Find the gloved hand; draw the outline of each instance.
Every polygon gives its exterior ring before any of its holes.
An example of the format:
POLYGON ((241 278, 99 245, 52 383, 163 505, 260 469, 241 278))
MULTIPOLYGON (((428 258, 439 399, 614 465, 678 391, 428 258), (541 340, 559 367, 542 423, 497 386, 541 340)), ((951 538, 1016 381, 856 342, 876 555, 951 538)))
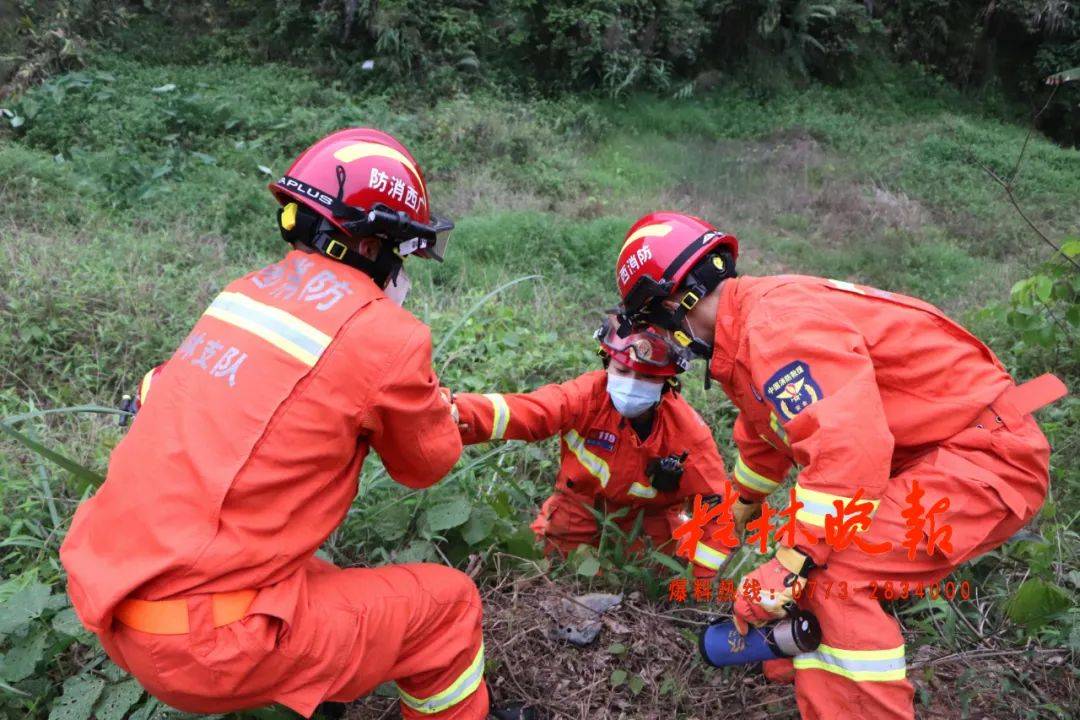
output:
POLYGON ((735 524, 735 534, 738 539, 742 540, 744 536, 747 523, 751 521, 760 515, 762 502, 747 501, 740 496, 732 506, 732 513, 735 524))
POLYGON ((689 453, 685 450, 681 455, 673 453, 667 456, 655 458, 649 462, 646 468, 646 473, 653 487, 663 492, 673 492, 678 489, 680 480, 684 471, 683 465, 689 453))
POLYGON ((733 621, 740 634, 745 635, 750 625, 759 626, 785 615, 785 606, 794 601, 796 595, 801 593, 806 581, 806 575, 814 566, 809 557, 792 548, 780 547, 773 558, 749 572, 737 586, 737 595, 733 610, 733 621))
POLYGON ((448 404, 452 419, 459 425, 459 429, 468 429, 467 425, 460 424, 460 417, 459 410, 454 400, 454 395, 453 391, 446 387, 440 387, 439 390, 442 399, 448 404))

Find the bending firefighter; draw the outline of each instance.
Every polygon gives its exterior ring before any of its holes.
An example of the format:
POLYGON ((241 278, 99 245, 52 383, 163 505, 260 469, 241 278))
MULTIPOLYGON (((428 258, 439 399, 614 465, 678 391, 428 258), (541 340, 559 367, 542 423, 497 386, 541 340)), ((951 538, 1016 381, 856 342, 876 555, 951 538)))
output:
POLYGON ((963 563, 999 546, 1034 516, 1047 494, 1049 446, 1031 413, 1065 394, 1062 383, 1050 374, 1018 386, 987 346, 927 302, 863 286, 805 276, 736 277, 738 242, 698 218, 664 211, 643 217, 629 230, 615 270, 626 313, 623 329, 648 323, 663 326, 678 342, 709 361, 708 371, 740 411, 733 432, 740 456, 733 474, 740 497, 733 515, 742 527, 797 466, 793 498, 796 521, 774 557, 749 573, 744 584, 760 583, 760 593, 739 593, 734 612, 741 628, 775 618, 809 578, 832 592, 802 593, 798 603, 817 614, 824 633, 819 650, 794 658, 797 700, 803 718, 914 718, 913 691, 905 676, 904 641, 896 620, 879 605, 871 584, 937 582, 963 563))
MULTIPOLYGON (((673 554, 672 531, 685 521, 686 500, 700 494, 715 503, 729 486, 711 431, 678 391, 674 376, 686 368, 689 355, 653 331, 641 330, 624 339, 618 336, 615 318, 609 317, 596 334, 605 367, 561 384, 551 384, 527 394, 459 394, 455 396, 465 444, 497 440, 539 441, 557 434, 561 436, 561 462, 554 493, 546 500, 531 527, 549 551, 566 555, 581 544, 598 545, 600 534, 597 516, 607 514, 628 534, 641 515, 642 529, 656 547, 673 554)), ((708 540, 697 545, 693 558, 695 575, 711 577, 726 557, 719 544, 708 540)), ((640 551, 641 542, 636 540, 628 550, 640 551)))
POLYGON ((217 295, 172 357, 143 382, 140 412, 112 455, 105 485, 78 509, 61 553, 75 610, 115 662, 132 673, 154 696, 182 710, 212 714, 279 702, 308 717, 322 700, 353 701, 387 680, 397 681, 404 718, 481 719, 488 714, 479 596, 470 578, 453 569, 429 563, 343 570, 313 555, 345 516, 356 493, 359 470, 370 449, 378 453, 391 477, 408 487, 424 488, 441 479, 460 457, 461 443, 452 410, 432 371, 430 331, 400 306, 408 286, 401 259, 413 255, 440 260, 451 224, 432 216, 423 175, 409 152, 389 135, 369 128, 335 132, 307 149, 270 189, 278 201, 280 232, 293 248, 283 260, 234 281, 217 295))

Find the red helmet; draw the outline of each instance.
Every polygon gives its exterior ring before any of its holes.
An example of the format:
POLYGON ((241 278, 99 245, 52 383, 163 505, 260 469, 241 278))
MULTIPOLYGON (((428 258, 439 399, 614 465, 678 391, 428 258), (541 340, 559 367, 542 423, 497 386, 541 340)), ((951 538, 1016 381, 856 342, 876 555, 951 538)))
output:
POLYGON ((734 262, 738 256, 738 241, 736 237, 720 231, 702 219, 675 212, 662 211, 645 215, 631 227, 625 239, 617 262, 616 279, 623 302, 623 334, 632 326, 639 326, 651 323, 675 332, 676 339, 686 347, 692 343, 683 331, 683 319, 689 310, 724 278, 734 274, 734 262), (681 293, 679 310, 671 311, 662 307, 661 301, 681 293), (717 255, 712 262, 699 266, 700 261, 711 254, 717 255), (730 264, 717 254, 719 250, 730 254, 730 264))
POLYGON ((606 317, 594 336, 600 344, 602 353, 635 371, 648 375, 667 377, 674 376, 688 369, 690 358, 685 351, 677 347, 651 328, 637 329, 622 338, 618 333, 619 322, 615 315, 606 317))
POLYGON ((268 187, 283 207, 280 216, 281 231, 287 240, 303 239, 331 257, 348 262, 345 246, 331 237, 337 234, 355 238, 376 237, 390 241, 399 256, 411 254, 441 260, 452 222, 432 215, 425 181, 421 169, 407 149, 389 134, 370 128, 350 128, 335 132, 318 141, 301 154, 278 181, 268 187), (309 236, 314 236, 319 242, 311 243, 309 236))

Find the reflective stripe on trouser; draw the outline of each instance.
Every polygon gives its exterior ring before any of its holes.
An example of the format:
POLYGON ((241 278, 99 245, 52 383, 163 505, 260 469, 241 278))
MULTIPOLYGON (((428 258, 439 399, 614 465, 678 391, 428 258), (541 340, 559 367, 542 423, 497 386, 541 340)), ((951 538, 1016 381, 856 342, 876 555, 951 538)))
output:
POLYGON ((826 567, 811 573, 818 589, 813 593, 803 592, 799 604, 817 615, 824 634, 819 652, 796 658, 796 696, 803 720, 834 720, 838 718, 861 717, 889 720, 913 720, 914 694, 901 663, 904 640, 894 616, 880 604, 879 598, 915 593, 920 584, 947 587, 948 575, 962 564, 1000 545, 1027 522, 1044 499, 1047 486, 1048 447, 1034 420, 1015 430, 964 430, 889 480, 869 530, 863 536, 870 545, 889 542, 893 548, 881 554, 869 554, 853 546, 829 555, 826 567), (916 481, 925 494, 921 503, 929 509, 939 498, 950 497, 950 507, 936 519, 938 525, 951 527, 951 550, 929 552, 924 532, 911 558, 905 546, 907 499, 916 481), (1017 494, 1012 500, 1002 496, 1010 491, 1017 494), (829 582, 830 593, 822 592, 829 582))
POLYGON ((482 644, 473 661, 469 666, 451 685, 441 692, 424 698, 417 698, 398 688, 402 703, 415 710, 424 714, 434 714, 448 709, 462 701, 474 692, 483 681, 484 661, 483 645, 482 644))
POLYGON ((797 670, 818 669, 833 673, 857 682, 897 680, 906 678, 905 651, 904 645, 894 648, 879 650, 849 650, 834 648, 823 643, 815 652, 798 655, 794 659, 794 666, 797 670))
POLYGON ((860 717, 891 720, 913 720, 913 688, 906 678, 903 636, 897 623, 871 595, 868 586, 848 582, 844 600, 840 598, 837 588, 842 576, 833 572, 832 558, 842 553, 833 553, 828 568, 814 573, 818 588, 811 598, 804 592, 799 604, 815 614, 822 626, 823 640, 816 652, 798 655, 794 658, 796 697, 803 720, 830 720, 860 717), (825 582, 833 582, 828 598, 822 588, 825 582))

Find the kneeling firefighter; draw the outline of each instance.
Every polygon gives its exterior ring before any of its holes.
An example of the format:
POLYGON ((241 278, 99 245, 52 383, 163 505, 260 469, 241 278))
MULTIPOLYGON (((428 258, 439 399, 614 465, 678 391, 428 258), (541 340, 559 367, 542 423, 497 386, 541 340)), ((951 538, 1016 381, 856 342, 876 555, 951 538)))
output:
MULTIPOLYGON (((605 369, 592 371, 564 383, 545 386, 526 394, 456 394, 455 399, 465 444, 502 440, 539 441, 557 434, 561 436, 561 461, 554 492, 545 502, 531 527, 549 551, 566 555, 581 544, 598 545, 600 534, 596 511, 613 516, 622 530, 629 532, 641 514, 642 529, 656 547, 674 555, 673 530, 684 522, 687 500, 699 495, 716 500, 730 487, 710 429, 679 392, 675 377, 688 366, 689 354, 655 332, 645 328, 625 338, 618 337, 616 317, 609 316, 596 334, 605 369)), ((712 577, 729 552, 706 532, 692 554, 695 576, 712 577)), ((640 540, 627 550, 640 549, 640 540)))
POLYGON ((270 189, 279 203, 280 232, 293 248, 283 260, 234 281, 219 293, 169 360, 145 378, 140 411, 110 460, 106 483, 76 513, 61 553, 75 610, 117 664, 128 670, 156 697, 179 709, 213 714, 279 702, 308 717, 321 702, 355 700, 386 680, 396 680, 404 718, 480 719, 488 715, 480 600, 472 580, 457 570, 434 564, 393 565, 371 569, 342 569, 315 557, 315 552, 344 518, 354 497, 361 466, 370 449, 378 453, 393 480, 413 488, 425 488, 442 478, 460 457, 461 443, 452 408, 431 367, 430 331, 400 305, 408 287, 402 259, 410 255, 441 260, 451 223, 431 215, 424 177, 410 153, 390 135, 371 129, 348 129, 331 134, 305 151, 270 189))
POLYGON ((775 557, 752 571, 745 580, 760 583, 760 593, 739 593, 734 612, 741 629, 776 618, 810 579, 832 591, 802 592, 798 604, 817 615, 824 635, 818 650, 794 657, 796 697, 803 718, 914 718, 913 690, 905 675, 904 641, 896 620, 882 608, 873 590, 883 583, 937 583, 961 564, 996 548, 1026 524, 1041 507, 1048 489, 1049 446, 1031 413, 1066 394, 1062 382, 1050 374, 1018 386, 989 348, 935 307, 920 300, 851 283, 804 276, 736 277, 738 241, 696 217, 663 211, 642 217, 626 235, 615 272, 625 309, 623 333, 636 325, 657 324, 696 354, 709 359, 708 371, 739 410, 733 434, 740 455, 733 474, 741 500, 735 505, 735 521, 743 527, 795 465, 795 537, 784 536, 775 557), (915 505, 920 506, 923 524, 911 522, 915 505))

